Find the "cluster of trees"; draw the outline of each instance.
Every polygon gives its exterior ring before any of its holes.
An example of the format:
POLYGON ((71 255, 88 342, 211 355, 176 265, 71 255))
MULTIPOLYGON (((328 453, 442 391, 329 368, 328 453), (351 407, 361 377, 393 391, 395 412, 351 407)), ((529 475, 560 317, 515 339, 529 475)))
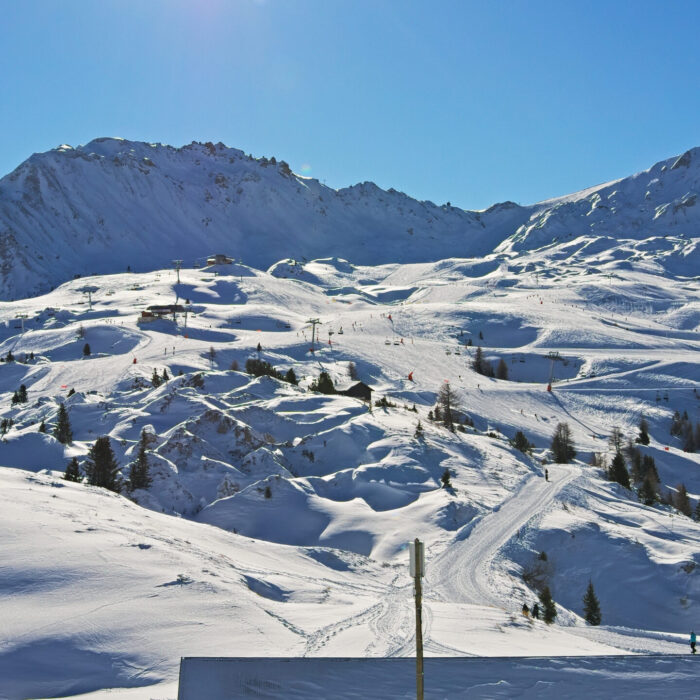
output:
POLYGON ((318 378, 313 381, 309 386, 310 390, 319 392, 325 394, 335 394, 336 390, 333 382, 329 374, 325 370, 320 373, 318 378))
POLYGON ((148 458, 148 450, 155 437, 144 429, 142 430, 135 457, 129 466, 129 474, 126 480, 122 478, 120 466, 117 461, 108 436, 99 437, 91 447, 81 470, 77 457, 73 457, 66 468, 64 479, 68 481, 79 482, 85 480, 88 484, 108 489, 116 493, 124 491, 130 493, 138 489, 145 489, 150 487, 152 483, 148 458))
POLYGON ((495 367, 484 358, 481 346, 477 346, 472 364, 472 369, 479 374, 484 376, 506 380, 508 379, 508 366, 504 359, 501 357, 495 367))
POLYGON ((255 358, 247 358, 245 366, 245 372, 256 377, 267 376, 296 385, 298 384, 298 380, 292 367, 284 375, 273 367, 269 362, 255 358))
POLYGON ((35 359, 33 351, 28 354, 24 353, 23 359, 15 356, 10 349, 5 357, 0 357, 0 363, 5 362, 10 363, 16 361, 21 363, 22 362, 26 363, 30 361, 35 359))
POLYGON ((700 422, 693 427, 692 421, 688 417, 687 411, 684 411, 682 415, 676 410, 672 419, 670 431, 671 435, 681 438, 682 448, 685 452, 693 453, 700 449, 700 422))
MULTIPOLYGON (((635 490, 640 501, 646 505, 652 506, 660 502, 673 507, 685 515, 700 521, 700 500, 693 509, 685 483, 679 483, 674 490, 670 489, 662 493, 658 471, 653 456, 644 453, 640 447, 649 444, 648 422, 643 417, 639 424, 639 431, 635 439, 626 440, 620 428, 614 425, 609 440, 609 445, 614 454, 609 466, 604 456, 598 453, 594 457, 591 464, 605 469, 607 478, 631 490, 635 490)), ((683 419, 679 416, 681 423, 683 419)))
POLYGON ((445 381, 441 386, 438 392, 437 401, 435 407, 429 411, 428 416, 429 420, 441 423, 449 430, 453 432, 457 429, 464 430, 464 425, 473 426, 473 422, 470 417, 463 412, 462 400, 456 390, 452 388, 449 381, 445 381))
POLYGON ((19 389, 14 392, 12 399, 12 404, 26 403, 28 401, 27 388, 23 383, 19 388, 19 389))
POLYGON ((166 368, 163 369, 162 374, 159 375, 155 367, 151 379, 151 383, 154 388, 156 388, 169 381, 170 377, 168 373, 166 368))
POLYGON ((0 436, 4 436, 9 430, 13 424, 13 418, 3 418, 0 422, 0 436))

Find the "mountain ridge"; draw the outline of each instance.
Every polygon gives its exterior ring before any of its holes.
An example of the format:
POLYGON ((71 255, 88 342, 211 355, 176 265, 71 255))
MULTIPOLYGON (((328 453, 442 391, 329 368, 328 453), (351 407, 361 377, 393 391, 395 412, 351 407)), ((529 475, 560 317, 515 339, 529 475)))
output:
POLYGON ((697 230, 700 214, 694 209, 700 184, 700 148, 660 162, 639 174, 524 207, 507 201, 477 212, 416 200, 394 189, 384 190, 370 181, 335 190, 314 179, 293 173, 285 161, 253 157, 221 143, 194 143, 181 147, 103 137, 76 148, 66 145, 33 155, 0 180, 0 293, 11 299, 42 293, 75 276, 125 271, 147 271, 165 267, 175 258, 192 262, 214 252, 224 252, 262 270, 285 258, 343 257, 356 264, 432 262, 450 257, 516 257, 520 252, 587 235, 633 238, 687 234, 697 230))

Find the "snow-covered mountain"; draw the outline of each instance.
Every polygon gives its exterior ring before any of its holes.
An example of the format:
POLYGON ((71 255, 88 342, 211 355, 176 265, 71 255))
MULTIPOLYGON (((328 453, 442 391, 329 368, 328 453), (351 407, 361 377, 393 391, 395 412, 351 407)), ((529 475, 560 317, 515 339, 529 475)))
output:
MULTIPOLYGON (((402 193, 365 183, 335 191, 313 179, 295 175, 283 161, 254 158, 220 143, 193 143, 182 148, 102 137, 76 149, 66 145, 32 156, 0 181, 0 295, 12 299, 46 291, 76 275, 162 269, 178 258, 188 266, 214 252, 227 253, 261 270, 284 258, 308 259, 338 256, 360 265, 431 262, 451 257, 480 257, 495 252, 504 259, 519 251, 566 243, 569 256, 584 247, 602 252, 621 239, 639 240, 669 236, 681 240, 694 235, 700 221, 700 208, 696 207, 700 180, 700 149, 694 149, 626 179, 534 205, 520 206, 508 201, 479 212, 414 200, 402 193)), ((696 249, 682 249, 690 271, 698 261, 696 249)))

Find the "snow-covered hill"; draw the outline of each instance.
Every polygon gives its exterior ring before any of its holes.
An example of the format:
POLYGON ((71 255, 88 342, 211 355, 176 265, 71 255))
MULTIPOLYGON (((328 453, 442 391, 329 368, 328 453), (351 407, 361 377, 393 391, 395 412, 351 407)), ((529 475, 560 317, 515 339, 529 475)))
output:
POLYGON ((232 255, 261 270, 286 257, 300 260, 337 256, 359 265, 433 262, 452 257, 490 257, 499 262, 511 260, 517 253, 554 246, 559 259, 644 259, 650 250, 663 250, 675 260, 676 272, 692 276, 700 266, 697 246, 689 240, 697 235, 700 208, 696 207, 700 178, 700 148, 664 161, 637 175, 535 205, 521 206, 508 202, 477 212, 415 200, 402 193, 365 183, 335 191, 312 179, 294 174, 282 160, 254 158, 222 144, 194 143, 181 148, 102 137, 76 148, 64 145, 46 153, 35 154, 0 181, 0 294, 10 300, 46 291, 76 275, 150 271, 170 266, 172 259, 182 259, 188 267, 215 251, 232 255), (615 250, 622 241, 628 241, 622 252, 615 250))
POLYGON ((4 535, 0 582, 0 677, 10 679, 0 691, 10 698, 161 684, 134 697, 170 696, 180 655, 409 655, 413 648, 412 588, 406 565, 406 543, 418 535, 427 543, 425 647, 433 655, 681 653, 700 606, 700 525, 667 505, 643 506, 635 492, 608 481, 602 469, 587 464, 594 453, 610 454, 607 439, 614 424, 634 439, 641 416, 648 420, 651 440, 642 453, 655 459, 664 496, 684 482, 694 509, 700 498, 700 459, 668 431, 675 410, 699 421, 700 290, 684 266, 697 240, 676 238, 610 240, 608 253, 582 246, 567 256, 568 241, 519 253, 517 257, 360 266, 334 256, 306 263, 278 260, 266 271, 235 264, 175 271, 104 275, 67 282, 45 296, 0 303, 0 356, 15 355, 15 361, 0 363, 0 418, 13 421, 0 443, 0 531, 4 535), (125 472, 143 427, 156 435, 148 454, 155 483, 129 499, 59 478, 71 456, 82 462, 96 437, 107 434, 125 472), (310 391, 310 383, 325 369, 341 388, 350 385, 349 364, 388 406, 369 408, 359 399, 310 391), (451 432, 428 416, 445 379, 457 392, 474 426, 451 432), (571 426, 578 459, 571 465, 543 464, 556 424, 563 420, 571 426), (552 627, 520 616, 523 601, 532 606, 543 579, 551 586, 560 614, 552 627), (188 299, 189 316, 137 324, 142 309, 188 299), (590 627, 583 622, 581 599, 590 578, 602 603, 603 627, 590 627), (283 373, 293 368, 300 386, 242 371, 250 357, 264 360, 283 373), (487 378, 470 368, 477 344, 490 362, 505 360, 509 380, 487 378), (59 402, 65 403, 73 429, 73 444, 64 446, 51 435, 59 402), (535 445, 530 457, 509 444, 518 429, 535 445), (12 394, 25 384, 29 401, 11 404, 12 394), (312 355, 309 318, 321 321, 312 355), (167 369, 170 381, 153 387, 152 374, 167 369), (550 394, 551 351, 559 353, 550 394), (451 473, 452 489, 440 488, 445 469, 451 473), (93 286, 92 309, 81 290, 93 286), (426 437, 414 437, 419 419, 426 437))

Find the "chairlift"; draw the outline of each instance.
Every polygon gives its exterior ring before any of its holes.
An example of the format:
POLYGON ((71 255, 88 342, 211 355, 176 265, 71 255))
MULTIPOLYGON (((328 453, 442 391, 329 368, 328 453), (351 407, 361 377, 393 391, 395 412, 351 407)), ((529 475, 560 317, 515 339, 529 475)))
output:
POLYGON ((341 334, 345 334, 344 333, 342 326, 341 326, 338 331, 338 334, 343 335, 341 334))
POLYGON ((385 345, 389 345, 392 343, 387 339, 385 339, 384 343, 385 345))
POLYGON ((461 352, 458 348, 455 352, 456 355, 461 355, 461 352))
POLYGON ((400 341, 395 339, 393 342, 394 345, 400 345, 400 341))
POLYGON ((446 355, 450 355, 452 354, 450 350, 448 349, 445 350, 446 355))

